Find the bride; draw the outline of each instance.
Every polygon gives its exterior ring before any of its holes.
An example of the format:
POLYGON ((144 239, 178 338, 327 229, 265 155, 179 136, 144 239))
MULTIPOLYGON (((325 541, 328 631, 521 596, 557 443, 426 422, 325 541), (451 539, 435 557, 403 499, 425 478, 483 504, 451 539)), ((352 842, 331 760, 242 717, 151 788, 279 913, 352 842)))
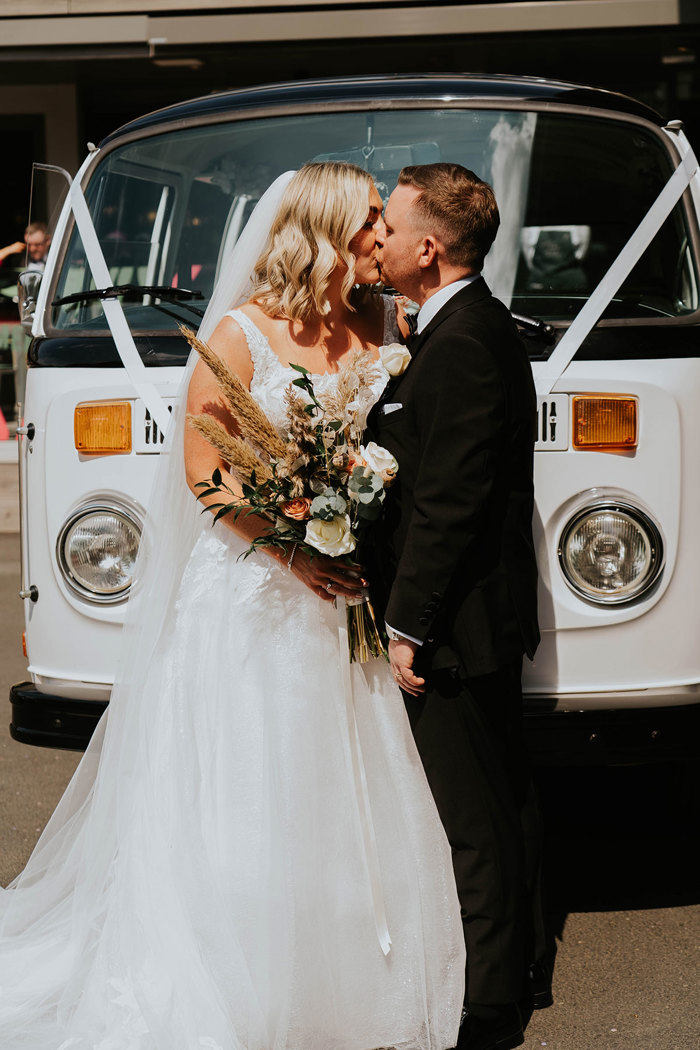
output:
MULTIPOLYGON (((363 585, 358 575, 326 558, 270 549, 240 558, 264 527, 258 518, 226 516, 213 526, 188 489, 223 465, 209 445, 185 424, 185 410, 222 414, 218 391, 205 366, 192 360, 160 467, 127 614, 122 656, 110 707, 23 873, 0 896, 0 1045, 6 1050, 368 1050, 381 1047, 439 1050, 455 1046, 464 991, 464 945, 450 853, 410 732, 401 697, 384 659, 351 665, 351 702, 343 685, 348 659, 340 644, 333 595, 352 595, 363 585)), ((333 386, 335 372, 358 346, 372 350, 399 337, 392 300, 352 291, 378 280, 375 236, 381 224, 381 200, 368 174, 351 165, 325 163, 279 177, 258 205, 221 277, 199 334, 234 368, 275 425, 284 422, 284 395, 298 362, 314 373, 317 390, 333 386)), ((379 398, 388 375, 383 375, 371 399, 379 398)))

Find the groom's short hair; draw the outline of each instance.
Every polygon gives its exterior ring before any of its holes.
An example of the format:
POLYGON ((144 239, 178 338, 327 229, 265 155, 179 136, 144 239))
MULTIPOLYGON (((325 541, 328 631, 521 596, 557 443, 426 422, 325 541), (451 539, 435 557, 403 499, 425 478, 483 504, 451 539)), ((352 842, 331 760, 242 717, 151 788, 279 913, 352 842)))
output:
POLYGON ((421 217, 435 224, 435 231, 445 246, 448 262, 479 271, 497 233, 500 220, 498 208, 492 188, 472 171, 456 163, 440 162, 431 164, 405 167, 399 174, 398 183, 418 189, 421 193, 413 206, 421 217))

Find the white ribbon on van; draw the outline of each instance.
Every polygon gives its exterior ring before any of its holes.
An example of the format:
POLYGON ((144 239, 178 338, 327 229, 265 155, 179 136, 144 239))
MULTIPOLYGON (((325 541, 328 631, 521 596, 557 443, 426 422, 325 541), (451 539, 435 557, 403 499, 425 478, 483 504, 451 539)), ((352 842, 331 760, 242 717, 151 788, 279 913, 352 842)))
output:
MULTIPOLYGON (((163 399, 148 376, 148 371, 138 352, 122 306, 117 298, 104 298, 101 303, 119 356, 138 397, 142 399, 161 432, 166 434, 171 416, 163 399)), ((78 177, 71 182, 69 194, 72 209, 96 288, 108 288, 114 283, 102 251, 78 177)))
POLYGON ((621 286, 641 257, 697 173, 699 164, 691 148, 681 162, 635 231, 599 283, 585 304, 576 316, 542 369, 535 377, 535 384, 538 395, 548 395, 621 286))

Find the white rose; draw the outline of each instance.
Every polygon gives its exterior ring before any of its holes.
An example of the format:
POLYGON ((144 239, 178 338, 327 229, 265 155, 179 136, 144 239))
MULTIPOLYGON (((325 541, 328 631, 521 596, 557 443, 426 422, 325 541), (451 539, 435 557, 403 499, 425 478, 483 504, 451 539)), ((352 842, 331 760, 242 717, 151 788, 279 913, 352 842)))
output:
POLYGON ((392 343, 378 347, 382 364, 391 377, 396 377, 402 374, 406 369, 411 360, 411 356, 406 346, 399 343, 392 343))
POLYGON ((398 463, 388 450, 380 446, 375 442, 369 442, 367 446, 361 446, 360 453, 366 464, 373 472, 379 474, 384 482, 386 484, 392 481, 398 471, 398 463))
POLYGON ((313 519, 308 522, 306 527, 305 542, 324 554, 335 557, 351 552, 356 547, 356 541, 350 530, 350 520, 348 515, 337 515, 329 521, 321 519, 313 519))

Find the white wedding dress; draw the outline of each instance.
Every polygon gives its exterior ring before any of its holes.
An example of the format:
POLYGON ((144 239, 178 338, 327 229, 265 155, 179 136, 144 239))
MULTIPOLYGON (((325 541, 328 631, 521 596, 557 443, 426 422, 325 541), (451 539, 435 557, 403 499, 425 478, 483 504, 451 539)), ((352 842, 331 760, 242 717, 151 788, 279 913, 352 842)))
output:
MULTIPOLYGON (((462 1004, 465 962, 463 937, 449 849, 413 740, 400 694, 384 659, 350 667, 355 718, 348 720, 336 610, 265 553, 239 559, 247 544, 206 514, 177 590, 174 608, 154 651, 132 716, 121 717, 118 699, 106 716, 24 873, 0 897, 0 1046, 5 1050, 368 1050, 380 1047, 440 1050, 455 1045, 462 1004), (361 792, 369 801, 381 892, 392 948, 385 956, 376 933, 361 792)), ((283 392, 295 374, 282 366, 252 321, 235 312, 248 340, 254 365, 252 392, 274 423, 283 424, 283 392)), ((331 374, 315 378, 318 390, 335 383, 331 374)))

